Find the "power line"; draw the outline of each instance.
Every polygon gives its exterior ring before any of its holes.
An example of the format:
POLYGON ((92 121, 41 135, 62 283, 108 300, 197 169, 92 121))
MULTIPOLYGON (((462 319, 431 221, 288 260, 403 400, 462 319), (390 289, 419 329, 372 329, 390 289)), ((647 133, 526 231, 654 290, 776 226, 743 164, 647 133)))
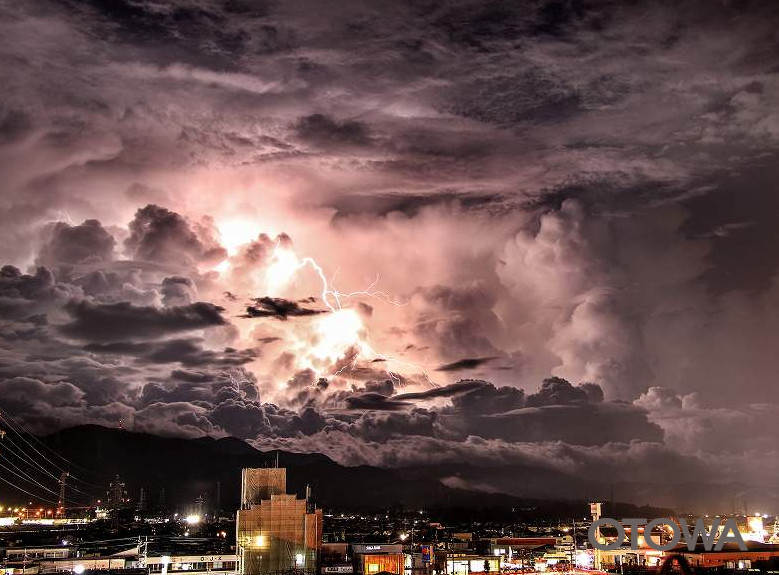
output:
POLYGON ((36 485, 52 494, 57 495, 56 492, 48 488, 36 480, 31 476, 22 470, 10 461, 4 457, 2 453, 0 453, 0 457, 1 457, 18 471, 18 473, 10 469, 6 466, 0 463, 0 467, 1 467, 13 475, 23 480, 36 485))
MULTIPOLYGON (((20 448, 10 440, 5 442, 6 453, 14 456, 19 462, 35 466, 32 470, 44 473, 48 478, 57 481, 59 484, 59 479, 37 463, 37 462, 31 459, 27 454, 20 450, 21 454, 15 450, 20 448)), ((71 485, 69 489, 91 500, 94 498, 94 494, 85 492, 71 485)), ((18 468, 8 457, 0 453, 0 457, 4 458, 8 463, 13 465, 18 468)))
MULTIPOLYGON (((52 490, 41 484, 33 479, 28 479, 16 473, 1 463, 0 464, 0 468, 4 469, 19 479, 28 483, 33 484, 42 489, 46 491, 55 495, 58 495, 58 493, 52 490)), ((77 502, 71 501, 67 501, 68 504, 73 506, 77 505, 77 502)), ((49 499, 43 498, 39 496, 33 496, 46 501, 50 501, 49 499)), ((14 487, 21 490, 21 488, 17 486, 14 487)), ((31 495, 32 494, 26 491, 25 492, 31 495)))
MULTIPOLYGON (((70 466, 79 468, 88 471, 90 471, 80 466, 65 458, 40 440, 22 423, 16 420, 9 414, 0 407, 0 420, 2 420, 32 449, 42 457, 51 463, 51 465, 60 471, 69 471, 52 462, 35 448, 30 442, 25 439, 24 435, 27 435, 44 448, 63 461, 70 466), (16 428, 20 428, 24 433, 20 433, 16 428)), ((88 483, 73 476, 83 482, 88 483)), ((92 485, 96 487, 100 486, 92 485)))
MULTIPOLYGON (((7 452, 17 458, 17 459, 35 467, 47 476, 55 481, 59 481, 59 478, 44 467, 23 450, 20 446, 15 443, 10 435, 6 434, 4 442, 7 452)), ((89 498, 93 498, 93 494, 87 493, 71 485, 71 490, 75 491, 89 498)))
MULTIPOLYGON (((12 429, 16 434, 23 441, 34 451, 41 457, 51 464, 54 468, 60 471, 70 471, 53 462, 34 447, 15 427, 21 428, 26 434, 46 449, 63 461, 74 467, 88 471, 84 468, 76 464, 65 458, 41 441, 25 427, 22 423, 18 422, 6 412, 0 408, 0 420, 4 421, 8 427, 12 429)), ((103 489, 104 486, 97 485, 86 481, 70 473, 70 477, 88 486, 103 489)), ((55 475, 53 478, 58 479, 55 475)))
POLYGON ((48 476, 48 477, 56 480, 58 478, 27 454, 17 445, 13 441, 7 434, 4 443, 6 450, 16 457, 18 459, 37 468, 41 472, 48 476))
MULTIPOLYGON (((16 470, 15 471, 0 463, 0 467, 4 469, 12 475, 23 481, 36 486, 52 494, 57 495, 57 493, 36 480, 33 476, 23 470, 4 455, 6 454, 0 451, 0 456, 16 470)), ((22 491, 34 497, 48 501, 50 500, 33 494, 14 484, 12 484, 8 481, 4 481, 7 483, 22 491)), ((0 438, 1 439, 5 439, 5 433, 0 438)), ((69 504, 76 503, 72 501, 68 501, 69 504)), ((4 443, 5 447, 9 444, 4 443)))
POLYGON ((0 476, 0 480, 9 485, 13 488, 26 494, 41 501, 44 501, 56 505, 57 502, 48 499, 34 494, 12 483, 6 479, 0 476))

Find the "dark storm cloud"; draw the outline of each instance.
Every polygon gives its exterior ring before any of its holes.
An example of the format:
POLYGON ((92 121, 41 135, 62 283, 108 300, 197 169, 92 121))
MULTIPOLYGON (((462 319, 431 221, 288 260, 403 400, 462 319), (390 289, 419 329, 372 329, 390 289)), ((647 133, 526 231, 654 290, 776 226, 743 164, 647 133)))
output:
POLYGON ((598 385, 590 383, 583 383, 576 386, 561 378, 557 377, 545 379, 536 393, 529 395, 526 399, 526 405, 529 407, 538 407, 548 405, 570 405, 602 402, 604 397, 603 391, 598 385))
POLYGON ((30 378, 18 377, 5 380, 0 383, 7 409, 15 411, 25 411, 31 409, 44 409, 48 406, 61 407, 78 405, 83 397, 83 393, 75 386, 67 382, 51 385, 30 378))
POLYGON ((161 286, 162 302, 164 306, 176 306, 192 304, 197 298, 197 289, 195 283, 191 278, 178 276, 164 278, 161 286))
POLYGON ((198 223, 190 223, 177 213, 156 205, 150 204, 138 210, 129 225, 130 235, 124 242, 126 248, 133 258, 143 261, 193 264, 205 262, 216 263, 226 258, 227 253, 218 243, 212 223, 206 219, 198 223))
POLYGON ((92 263, 103 261, 110 261, 113 257, 116 242, 111 234, 96 220, 87 220, 80 225, 72 226, 63 222, 58 222, 49 226, 44 232, 48 239, 40 250, 37 261, 41 265, 50 266, 57 266, 69 264, 92 263))
MULTIPOLYGON (((384 396, 392 400, 392 411, 397 411, 411 400, 427 400, 446 397, 451 398, 451 408, 433 410, 441 416, 438 420, 438 430, 451 437, 466 437, 473 434, 486 438, 507 441, 531 442, 557 440, 579 445, 602 445, 610 441, 627 442, 635 440, 654 442, 662 439, 664 431, 657 425, 649 421, 645 409, 628 404, 613 403, 603 404, 602 390, 592 383, 575 386, 560 378, 550 378, 543 382, 538 393, 525 397, 522 390, 509 387, 499 388, 490 383, 477 380, 465 380, 443 387, 424 392, 384 396)), ((385 401, 373 396, 373 401, 383 405, 385 401)))
POLYGON ((495 194, 482 194, 470 192, 455 193, 444 191, 438 193, 425 195, 397 192, 393 193, 358 195, 343 195, 330 203, 338 211, 334 217, 336 222, 340 219, 362 215, 385 216, 394 213, 399 213, 411 216, 418 215, 420 211, 426 208, 442 205, 457 205, 472 211, 480 211, 499 210, 505 205, 506 201, 502 196, 495 194))
POLYGON ((464 380, 455 383, 421 392, 404 393, 396 396, 397 400, 428 399, 443 397, 449 397, 481 388, 488 385, 486 382, 477 380, 464 380))
MULTIPOLYGON (((365 381, 362 386, 353 385, 348 389, 335 390, 321 398, 326 405, 341 408, 370 409, 367 405, 388 406, 390 410, 412 405, 402 402, 399 397, 394 397, 396 385, 390 378, 365 381)), ((323 391, 328 390, 329 386, 319 388, 323 391)))
POLYGON ((501 413, 522 407, 525 400, 525 395, 522 389, 511 387, 497 387, 487 382, 480 382, 484 385, 474 387, 466 392, 452 397, 452 405, 455 412, 467 415, 484 415, 496 413, 501 413))
POLYGON ((482 436, 488 438, 498 438, 508 441, 535 442, 556 440, 577 445, 603 445, 610 442, 627 443, 635 440, 646 442, 661 442, 663 438, 663 431, 658 425, 649 421, 645 412, 631 405, 609 403, 594 405, 573 406, 564 404, 537 408, 526 407, 515 411, 494 414, 475 420, 473 429, 484 429, 482 436))
MULTIPOLYGON (((293 449, 325 452, 345 463, 395 466, 476 462, 503 470, 453 478, 508 490, 506 465, 537 466, 577 478, 599 476, 664 482, 664 473, 742 477, 746 456, 755 476, 775 478, 775 432, 758 424, 774 417, 777 322, 775 159, 779 138, 775 2, 480 2, 291 2, 118 0, 114 2, 31 0, 0 12, 0 59, 4 72, 0 125, 0 240, 8 266, 0 270, 0 389, 11 410, 42 432, 76 423, 134 421, 136 430, 191 436, 231 434, 293 449), (469 368, 488 357, 494 382, 467 380, 435 387, 420 374, 389 374, 391 360, 372 362, 348 348, 324 381, 296 364, 306 322, 257 322, 250 342, 275 343, 267 374, 255 350, 228 347, 237 334, 221 309, 258 292, 252 283, 290 236, 262 234, 264 228, 294 230, 298 255, 315 255, 329 273, 337 269, 355 285, 380 273, 383 289, 404 299, 396 309, 374 300, 360 315, 378 341, 401 342, 403 364, 469 368), (244 218, 250 243, 231 247, 228 272, 212 269, 227 256, 217 232, 244 218)), ((318 313, 302 294, 252 305, 259 317, 285 318, 318 313)))
POLYGON ((44 267, 39 267, 31 274, 22 273, 20 269, 7 265, 0 268, 0 310, 4 319, 22 319, 30 316, 45 318, 47 313, 63 305, 72 298, 81 296, 81 288, 76 286, 57 282, 52 271, 44 267))
POLYGON ((12 299, 22 299, 31 300, 38 299, 50 293, 55 284, 54 277, 50 270, 44 267, 38 267, 33 274, 24 274, 17 267, 6 265, 0 269, 0 295, 5 298, 12 299))
POLYGON ((251 9, 241 10, 244 3, 239 0, 224 3, 224 11, 204 3, 175 3, 169 9, 161 10, 155 2, 122 0, 108 3, 95 0, 80 2, 69 0, 66 4, 72 12, 97 25, 101 23, 100 34, 113 36, 121 45, 145 45, 158 63, 186 62, 217 67, 232 67, 231 60, 250 48, 248 35, 230 26, 225 14, 236 13, 248 19, 258 18, 268 13, 265 3, 255 3, 251 9), (203 38, 208 38, 208 43, 203 43, 203 38))
POLYGON ((125 302, 113 304, 93 304, 86 301, 69 303, 66 308, 73 320, 61 327, 62 332, 71 337, 96 341, 121 341, 129 338, 152 339, 184 331, 188 331, 226 325, 227 321, 222 316, 223 308, 210 303, 198 302, 193 304, 162 309, 149 306, 138 306, 125 302))
POLYGON ((397 387, 395 382, 389 378, 365 382, 363 389, 369 393, 374 393, 388 397, 393 396, 397 387))
POLYGON ((301 118, 296 125, 297 134, 304 141, 320 146, 328 147, 337 146, 363 146, 369 144, 370 138, 366 126, 360 122, 352 120, 338 121, 323 114, 313 114, 301 118))
POLYGON ((344 400, 348 409, 357 410, 397 411, 405 408, 409 406, 408 402, 399 401, 392 399, 387 396, 380 393, 368 392, 349 396, 344 400))
POLYGON ((561 121, 581 111, 581 98, 576 89, 543 69, 531 69, 520 75, 479 78, 464 86, 450 105, 450 109, 453 113, 484 122, 503 124, 510 124, 522 122, 538 122, 561 121))
POLYGON ((452 371, 471 370, 486 364, 498 357, 492 356, 493 357, 471 358, 464 358, 455 362, 449 363, 436 368, 437 371, 452 371))
MULTIPOLYGON (((139 401, 143 408, 138 412, 145 414, 163 412, 173 409, 182 415, 187 412, 182 406, 189 406, 190 415, 196 416, 201 434, 212 434, 218 430, 236 437, 249 438, 260 436, 276 436, 291 437, 316 433, 324 427, 325 418, 310 407, 296 411, 261 402, 252 393, 255 382, 247 372, 202 372, 203 377, 182 379, 178 376, 171 382, 150 382, 144 386, 139 401)), ((177 434, 175 423, 164 428, 167 434, 177 434)))
MULTIPOLYGON (((145 406, 138 413, 143 419, 143 426, 151 425, 149 418, 151 414, 162 414, 171 410, 183 416, 188 411, 197 421, 196 428, 200 430, 200 434, 212 434, 218 431, 242 438, 253 438, 259 436, 274 436, 293 437, 297 435, 308 435, 320 431, 324 426, 324 417, 310 408, 303 408, 298 412, 267 403, 261 403, 254 393, 256 381, 246 372, 203 371, 193 378, 190 373, 182 378, 180 372, 175 373, 172 381, 151 382, 145 385, 139 399, 140 405, 145 406)), ((166 425, 161 428, 167 434, 181 434, 174 420, 173 425, 166 425)))
POLYGON ((201 341, 196 339, 172 339, 161 342, 147 343, 119 342, 105 344, 95 343, 87 345, 84 349, 90 352, 111 355, 125 355, 133 357, 136 362, 165 363, 179 363, 187 367, 197 367, 204 366, 221 367, 238 366, 248 363, 256 358, 258 354, 255 350, 249 349, 238 350, 233 348, 227 348, 217 351, 203 348, 201 341))
POLYGON ((202 383, 208 381, 213 377, 211 373, 202 371, 197 371, 181 369, 175 369, 171 371, 171 379, 193 383, 202 383))
POLYGON ((270 317, 285 321, 290 317, 302 317, 322 314, 327 312, 327 310, 315 309, 304 307, 300 303, 311 303, 305 299, 303 302, 287 300, 282 298, 273 298, 268 296, 254 299, 255 304, 246 308, 246 317, 253 318, 266 317, 270 317))

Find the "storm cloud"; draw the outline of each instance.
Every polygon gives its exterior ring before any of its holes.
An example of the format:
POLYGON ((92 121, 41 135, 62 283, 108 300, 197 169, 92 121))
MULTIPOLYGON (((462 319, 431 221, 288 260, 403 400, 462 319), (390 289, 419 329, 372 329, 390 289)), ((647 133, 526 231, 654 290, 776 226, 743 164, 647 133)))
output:
MULTIPOLYGON (((775 2, 479 2, 259 2, 194 0, 93 2, 33 0, 20 4, 0 0, 0 172, 0 406, 39 433, 86 422, 189 437, 235 435, 263 447, 322 452, 347 465, 440 466, 447 484, 509 490, 505 477, 528 467, 588 478, 607 472, 630 486, 674 472, 739 478, 744 465, 760 465, 753 475, 775 483, 775 432, 768 422, 779 406, 775 353, 779 338, 779 229, 776 225, 779 136, 779 54, 774 48, 779 9, 775 2), (446 472, 466 462, 507 472, 446 472)), ((638 503, 662 503, 663 491, 635 487, 638 503)))

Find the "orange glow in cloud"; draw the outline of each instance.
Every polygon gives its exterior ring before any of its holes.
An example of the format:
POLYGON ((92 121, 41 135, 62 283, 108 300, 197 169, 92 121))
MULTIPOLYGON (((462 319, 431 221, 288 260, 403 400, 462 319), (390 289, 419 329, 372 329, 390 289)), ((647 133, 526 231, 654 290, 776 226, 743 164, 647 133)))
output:
MULTIPOLYGON (((368 329, 356 308, 344 307, 345 301, 356 298, 377 299, 395 306, 404 306, 404 302, 398 302, 385 292, 377 290, 378 276, 361 291, 341 293, 332 283, 319 263, 312 257, 300 257, 290 246, 277 243, 269 260, 252 271, 249 297, 260 295, 282 298, 294 299, 293 292, 306 293, 305 286, 315 290, 321 305, 326 306, 328 313, 288 324, 275 326, 283 331, 290 350, 295 350, 295 370, 311 368, 321 376, 333 375, 337 364, 348 354, 356 354, 351 359, 350 365, 355 365, 359 362, 380 358, 386 361, 385 365, 389 370, 393 364, 415 373, 426 372, 420 366, 385 355, 374 349, 369 341, 368 329)), ((228 218, 216 221, 224 245, 231 256, 240 252, 241 246, 256 240, 260 233, 267 231, 259 224, 246 219, 228 218)), ((217 271, 227 271, 230 265, 228 259, 215 267, 217 271)), ((341 366, 337 373, 348 377, 349 368, 341 366)), ((251 329, 241 329, 242 335, 247 338, 251 337, 251 329)))
POLYGON ((328 314, 317 320, 314 327, 315 343, 308 349, 308 353, 318 360, 333 363, 343 356, 346 350, 355 347, 363 352, 362 336, 365 328, 359 315, 354 309, 340 309, 332 313, 328 314))
POLYGON ((263 228, 258 222, 247 219, 239 218, 231 218, 215 222, 219 231, 221 243, 231 256, 235 254, 241 246, 247 244, 256 239, 263 228))
POLYGON ((265 272, 265 276, 267 287, 267 292, 269 296, 276 297, 282 295, 284 291, 296 273, 306 264, 305 260, 301 261, 294 252, 293 250, 277 246, 274 252, 272 262, 265 272))

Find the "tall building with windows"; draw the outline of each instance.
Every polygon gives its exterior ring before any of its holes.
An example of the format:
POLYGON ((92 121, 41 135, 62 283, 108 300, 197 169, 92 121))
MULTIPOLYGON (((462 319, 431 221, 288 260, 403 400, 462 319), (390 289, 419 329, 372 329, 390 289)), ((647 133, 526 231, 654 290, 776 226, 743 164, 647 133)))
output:
POLYGON ((239 572, 243 575, 255 575, 291 572, 315 573, 322 539, 322 513, 320 509, 314 509, 307 499, 301 499, 286 493, 286 469, 280 468, 265 469, 244 469, 242 473, 241 509, 237 513, 237 546, 239 558, 239 572))

